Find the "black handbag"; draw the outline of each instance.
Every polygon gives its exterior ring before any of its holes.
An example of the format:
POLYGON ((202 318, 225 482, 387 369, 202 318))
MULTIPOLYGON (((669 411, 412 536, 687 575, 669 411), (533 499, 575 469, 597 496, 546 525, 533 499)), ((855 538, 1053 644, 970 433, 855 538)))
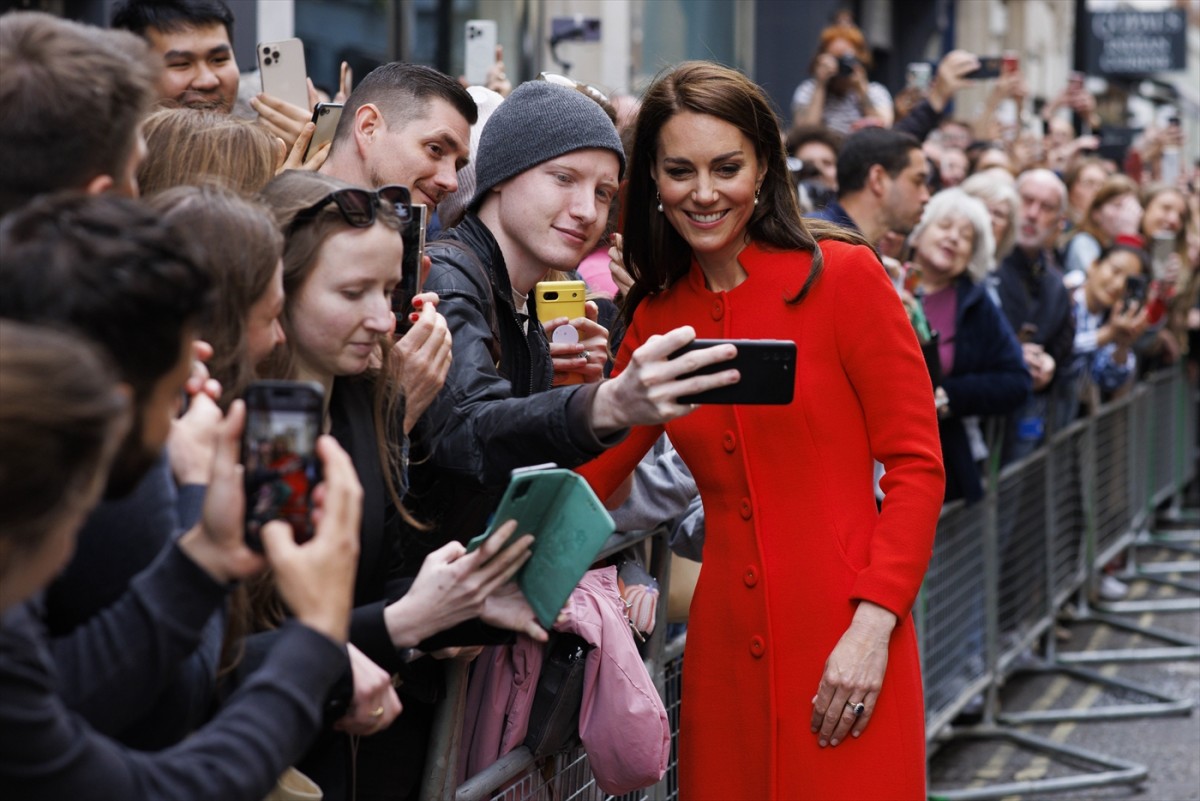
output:
POLYGON ((564 749, 577 736, 582 698, 586 657, 592 646, 579 636, 571 633, 557 632, 551 634, 531 709, 527 734, 524 743, 537 759, 564 749))

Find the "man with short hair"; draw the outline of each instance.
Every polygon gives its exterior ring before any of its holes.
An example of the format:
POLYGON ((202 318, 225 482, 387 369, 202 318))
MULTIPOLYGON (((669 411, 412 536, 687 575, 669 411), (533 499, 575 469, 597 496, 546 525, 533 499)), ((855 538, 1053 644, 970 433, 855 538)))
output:
POLYGON ((68 188, 91 193, 112 191, 131 196, 137 195, 136 171, 146 152, 139 128, 155 97, 155 84, 159 71, 144 41, 128 33, 99 29, 36 12, 14 12, 0 16, 0 175, 0 217, 40 194, 68 188))
POLYGON ((232 46, 234 16, 222 0, 128 0, 117 7, 112 18, 112 27, 129 31, 145 38, 164 65, 158 83, 160 97, 177 102, 183 106, 229 112, 238 94, 239 73, 232 46))
MULTIPOLYGON (((222 0, 124 0, 114 11, 112 27, 128 30, 144 38, 162 61, 162 70, 157 84, 160 99, 188 107, 230 113, 238 99, 240 76, 233 49, 234 14, 222 0)), ((259 114, 258 122, 291 148, 310 120, 312 108, 293 105, 264 92, 250 98, 249 105, 259 114)))
MULTIPOLYGON (((626 162, 617 130, 598 104, 579 92, 540 80, 523 83, 492 115, 482 133, 476 163, 476 193, 463 220, 427 249, 434 265, 424 287, 439 294, 439 306, 453 333, 453 357, 446 383, 435 404, 442 426, 430 459, 412 461, 412 496, 418 517, 435 523, 437 536, 464 537, 480 530, 496 505, 513 468, 548 462, 571 468, 593 458, 623 437, 627 426, 666 420, 688 410, 675 404, 671 391, 684 367, 665 359, 690 339, 690 330, 679 329, 645 344, 633 357, 632 368, 613 379, 599 381, 600 366, 607 360, 607 331, 589 320, 576 320, 579 343, 552 345, 538 320, 534 287, 552 270, 572 270, 594 247, 604 231, 626 162), (589 383, 553 386, 556 372, 591 373, 589 383), (657 394, 643 381, 649 365, 660 374, 657 394), (671 399, 661 403, 648 401, 653 393, 671 399)), ((710 364, 733 355, 715 348, 696 352, 710 364)), ((736 375, 727 370, 712 377, 721 384, 736 381, 736 375)), ((431 546, 428 534, 413 532, 413 539, 431 546)))
POLYGON ((1075 326, 1070 295, 1064 286, 1053 248, 1066 219, 1067 191, 1061 180, 1048 169, 1034 169, 1022 173, 1017 180, 1020 207, 1017 221, 1016 246, 996 270, 996 285, 1001 307, 1011 326, 1022 342, 1025 360, 1033 380, 1033 394, 1027 404, 1011 417, 1005 445, 1005 461, 1012 461, 1030 453, 1044 440, 1048 428, 1054 428, 1052 396, 1058 365, 1068 365, 1072 354, 1075 326))
POLYGON ((377 67, 360 82, 346 101, 329 154, 321 172, 360 186, 375 188, 390 184, 409 186, 413 202, 426 204, 431 212, 444 197, 458 189, 456 172, 468 162, 470 129, 477 119, 476 103, 460 84, 438 71, 419 65, 394 62, 377 67))
POLYGON ((874 246, 889 232, 906 235, 915 227, 930 196, 929 183, 930 169, 919 142, 910 135, 882 128, 866 128, 845 139, 837 164, 838 199, 809 217, 829 221, 860 232, 874 246))

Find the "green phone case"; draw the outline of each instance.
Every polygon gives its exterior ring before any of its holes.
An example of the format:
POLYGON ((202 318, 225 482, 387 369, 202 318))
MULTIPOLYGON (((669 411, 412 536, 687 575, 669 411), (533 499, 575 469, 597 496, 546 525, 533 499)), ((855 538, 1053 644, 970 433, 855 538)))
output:
POLYGON ((486 532, 472 540, 467 547, 473 551, 497 528, 510 519, 518 520, 516 535, 531 533, 535 536, 530 559, 517 574, 517 582, 544 628, 551 627, 569 596, 615 529, 612 519, 583 477, 567 468, 536 468, 515 471, 486 532))

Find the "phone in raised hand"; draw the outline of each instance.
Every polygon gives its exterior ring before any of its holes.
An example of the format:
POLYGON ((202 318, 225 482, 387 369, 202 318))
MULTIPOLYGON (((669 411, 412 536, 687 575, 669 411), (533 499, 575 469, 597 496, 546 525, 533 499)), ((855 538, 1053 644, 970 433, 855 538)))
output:
POLYGON ((260 529, 269 521, 279 519, 290 524, 297 542, 305 542, 313 536, 312 511, 312 491, 321 479, 321 465, 314 446, 320 433, 324 406, 322 386, 313 382, 291 381, 258 381, 250 384, 244 394, 247 415, 242 440, 242 463, 244 471, 245 506, 245 536, 248 547, 257 551, 262 551, 260 529))

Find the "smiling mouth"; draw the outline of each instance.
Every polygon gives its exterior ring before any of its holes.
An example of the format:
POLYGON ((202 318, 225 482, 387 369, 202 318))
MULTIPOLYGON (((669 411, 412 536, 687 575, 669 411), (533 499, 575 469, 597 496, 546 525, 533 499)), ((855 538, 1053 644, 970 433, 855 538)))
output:
POLYGON ((568 229, 558 228, 554 228, 568 238, 576 240, 581 244, 587 241, 587 237, 586 233, 568 229))
POLYGON ((703 224, 714 223, 720 220, 729 213, 727 210, 704 214, 685 211, 685 214, 692 220, 703 224))

